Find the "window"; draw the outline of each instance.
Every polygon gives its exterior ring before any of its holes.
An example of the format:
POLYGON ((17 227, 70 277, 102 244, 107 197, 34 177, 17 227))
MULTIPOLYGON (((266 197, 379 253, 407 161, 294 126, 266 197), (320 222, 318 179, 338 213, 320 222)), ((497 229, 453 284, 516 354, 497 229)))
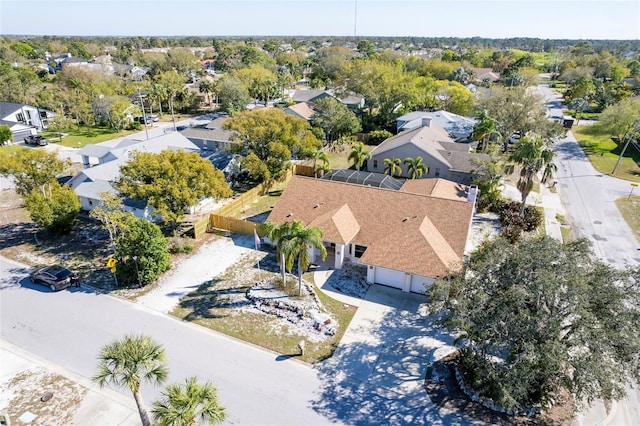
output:
POLYGON ((21 113, 17 113, 16 116, 16 120, 19 122, 25 122, 25 119, 23 114, 21 113))
POLYGON ((366 246, 355 245, 354 248, 354 256, 357 258, 361 258, 367 248, 366 246))
POLYGON ((47 116, 46 111, 40 111, 40 117, 43 118, 47 118, 47 116))
POLYGON ((377 160, 373 160, 373 168, 376 169, 377 169, 378 165, 378 161, 377 160))
POLYGON ((436 168, 435 171, 435 177, 439 177, 440 175, 440 168, 436 168))
POLYGON ((27 119, 30 120, 32 119, 30 118, 32 118, 29 110, 27 110, 26 113, 27 119))

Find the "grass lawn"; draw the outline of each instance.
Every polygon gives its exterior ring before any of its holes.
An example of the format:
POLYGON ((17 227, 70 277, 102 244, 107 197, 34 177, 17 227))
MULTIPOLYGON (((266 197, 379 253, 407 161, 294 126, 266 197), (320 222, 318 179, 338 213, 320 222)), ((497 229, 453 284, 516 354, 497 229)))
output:
MULTIPOLYGON (((331 356, 345 332, 357 308, 332 299, 315 289, 325 312, 329 313, 338 322, 336 335, 320 341, 313 341, 296 332, 294 328, 288 327, 285 321, 273 315, 267 315, 251 308, 252 303, 244 296, 249 288, 259 280, 279 274, 266 266, 275 263, 275 253, 270 253, 267 258, 261 260, 262 269, 258 270, 255 259, 245 259, 231 267, 227 271, 183 298, 171 314, 184 320, 189 321, 286 356, 295 356, 299 359, 311 363, 316 363, 331 356), (303 356, 299 356, 298 343, 305 339, 305 351, 303 356)), ((296 297, 296 283, 292 282, 292 297, 296 297)), ((305 274, 305 280, 311 282, 310 274, 305 274)))
POLYGON ((56 143, 67 147, 76 148, 81 148, 89 144, 94 144, 104 142, 113 139, 126 136, 139 131, 140 130, 129 130, 118 132, 110 128, 92 128, 82 127, 79 129, 76 127, 60 140, 59 133, 53 132, 40 132, 43 136, 50 140, 51 143, 56 143))
MULTIPOLYGON (((349 146, 338 152, 336 152, 329 150, 325 151, 329 160, 329 164, 332 170, 345 169, 349 169, 352 165, 348 158, 353 148, 349 146)), ((370 152, 376 145, 365 145, 366 149, 370 152)))
MULTIPOLYGON (((609 137, 596 134, 592 126, 575 126, 571 130, 596 170, 603 174, 611 175, 614 168, 619 157, 622 147, 617 146, 609 137)), ((634 146, 629 146, 626 151, 622 162, 616 170, 615 177, 631 181, 640 182, 640 154, 634 146)))
POLYGON ((11 145, 5 145, 0 147, 0 151, 1 150, 7 153, 12 154, 16 153, 16 152, 28 149, 26 146, 13 144, 11 145))
POLYGON ((627 197, 616 199, 616 204, 628 225, 629 225, 639 243, 640 243, 640 196, 633 196, 629 198, 627 197))

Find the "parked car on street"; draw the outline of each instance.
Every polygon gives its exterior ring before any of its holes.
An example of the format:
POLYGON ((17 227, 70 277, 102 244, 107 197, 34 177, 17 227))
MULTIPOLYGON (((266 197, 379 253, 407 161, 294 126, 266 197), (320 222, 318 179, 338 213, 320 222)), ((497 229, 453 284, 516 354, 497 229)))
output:
POLYGON ((139 116, 133 119, 141 124, 145 124, 145 120, 146 122, 146 124, 150 124, 153 122, 153 118, 149 116, 143 117, 144 116, 139 116))
POLYGON ((50 266, 40 267, 30 273, 30 280, 34 283, 40 283, 46 285, 53 291, 59 291, 71 286, 73 280, 77 279, 74 273, 68 269, 60 265, 52 265, 50 266))
POLYGON ((29 135, 24 138, 24 143, 28 145, 44 146, 49 144, 49 140, 45 138, 40 135, 29 135))

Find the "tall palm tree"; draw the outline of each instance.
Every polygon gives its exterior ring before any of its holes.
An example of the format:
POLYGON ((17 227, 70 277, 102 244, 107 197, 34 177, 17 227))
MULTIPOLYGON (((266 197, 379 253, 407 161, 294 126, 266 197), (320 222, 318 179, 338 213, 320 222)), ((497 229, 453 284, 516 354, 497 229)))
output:
POLYGON ((514 152, 508 158, 513 162, 507 169, 507 173, 512 173, 514 169, 514 163, 521 166, 520 177, 517 183, 517 187, 521 194, 521 203, 520 214, 524 215, 526 200, 533 187, 534 177, 541 171, 541 183, 545 183, 552 177, 556 167, 553 161, 553 151, 539 138, 530 138, 524 137, 516 144, 514 152))
POLYGON ((400 176, 402 174, 401 159, 396 157, 397 158, 391 159, 384 159, 384 163, 385 167, 384 169, 384 173, 389 175, 392 177, 396 175, 400 176))
POLYGON ((305 228, 301 221, 294 221, 291 225, 288 235, 283 244, 282 250, 286 259, 287 270, 292 271, 294 261, 297 259, 298 279, 298 295, 301 295, 302 281, 302 274, 304 270, 308 269, 310 262, 310 246, 317 248, 320 251, 323 261, 326 257, 327 253, 322 241, 323 232, 320 228, 316 227, 305 228))
POLYGON ((285 270, 286 266, 285 255, 283 249, 284 242, 290 233, 291 225, 288 221, 280 225, 269 222, 265 222, 263 226, 266 228, 268 237, 270 241, 276 244, 276 254, 279 260, 282 277, 282 283, 285 284, 285 270))
POLYGON ((407 166, 407 172, 412 180, 413 179, 420 178, 423 174, 428 173, 428 167, 423 161, 422 157, 419 156, 414 159, 412 158, 405 158, 404 162, 407 166))
POLYGON ((99 353, 98 373, 91 379, 101 387, 108 383, 131 390, 135 399, 143 426, 151 426, 151 422, 140 392, 140 387, 143 380, 158 385, 166 380, 168 373, 164 348, 149 336, 139 335, 126 335, 125 337, 104 346, 99 353))
POLYGON ((215 425, 223 422, 227 415, 226 411, 219 403, 215 386, 208 382, 198 384, 196 377, 188 377, 183 385, 177 383, 168 385, 161 400, 154 402, 152 410, 153 417, 159 426, 184 426, 205 423, 215 425))
POLYGON ((488 143, 493 139, 497 139, 499 142, 502 137, 501 133, 497 129, 497 122, 488 115, 486 111, 482 111, 478 116, 478 121, 474 127, 471 136, 474 140, 482 141, 482 150, 484 153, 487 149, 488 143))
POLYGON ((365 161, 371 158, 369 151, 365 147, 364 143, 360 142, 359 144, 355 146, 349 155, 348 160, 352 162, 358 171, 359 171, 365 161))

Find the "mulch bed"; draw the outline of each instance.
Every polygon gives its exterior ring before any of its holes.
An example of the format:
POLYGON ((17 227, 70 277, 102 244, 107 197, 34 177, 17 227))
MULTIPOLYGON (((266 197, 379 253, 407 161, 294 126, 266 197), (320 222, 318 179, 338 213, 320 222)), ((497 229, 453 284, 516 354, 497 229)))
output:
POLYGON ((454 367, 457 354, 453 353, 431 364, 427 369, 425 381, 425 388, 428 395, 433 404, 451 411, 463 412, 477 420, 487 424, 502 425, 525 425, 529 426, 540 425, 567 425, 576 424, 573 414, 571 402, 554 407, 547 412, 532 418, 521 416, 511 416, 491 410, 469 399, 460 388, 456 379, 454 367))

